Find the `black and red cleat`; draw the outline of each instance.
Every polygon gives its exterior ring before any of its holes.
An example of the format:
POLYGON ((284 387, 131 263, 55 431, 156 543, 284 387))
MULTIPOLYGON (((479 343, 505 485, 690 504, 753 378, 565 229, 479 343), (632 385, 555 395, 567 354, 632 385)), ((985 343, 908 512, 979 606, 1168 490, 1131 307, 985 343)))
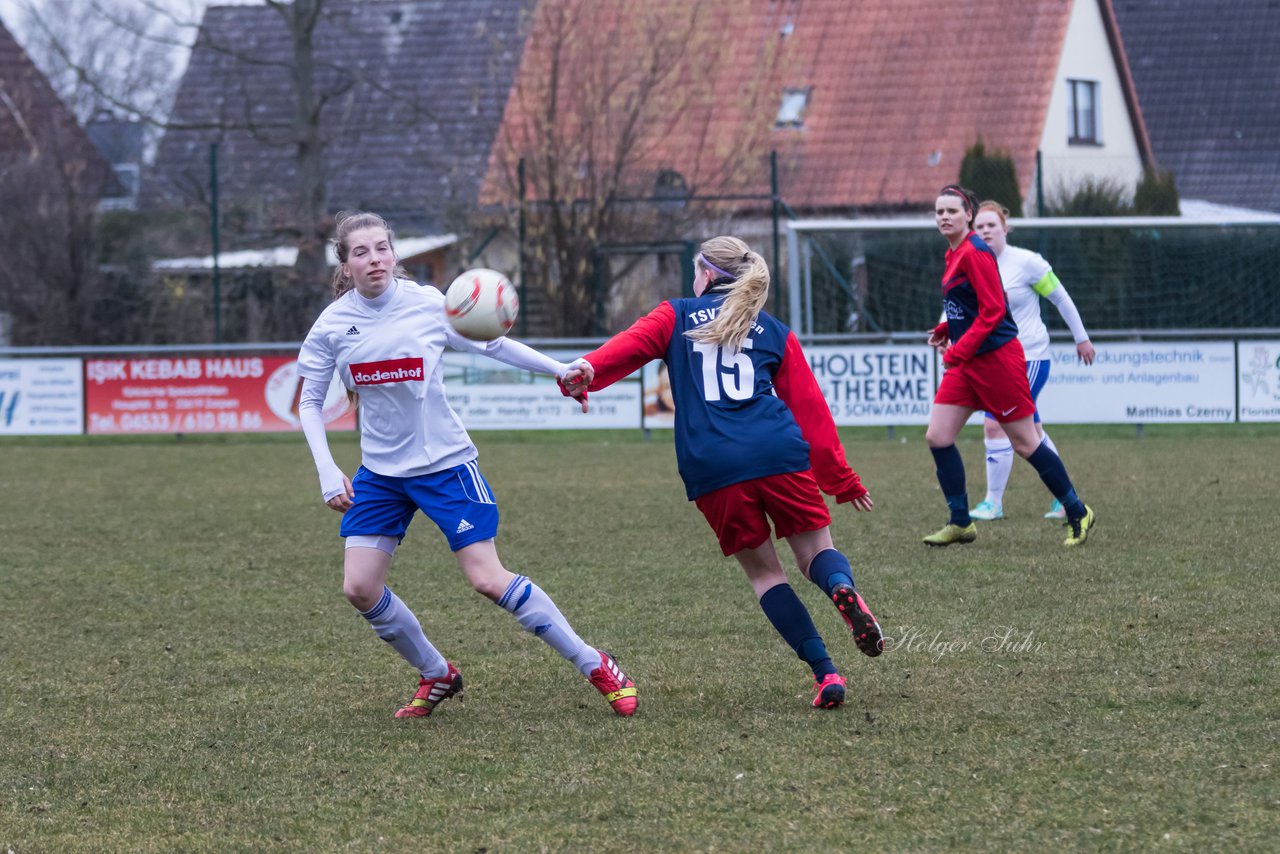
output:
POLYGON ((880 626, 860 595, 850 585, 838 584, 832 594, 832 599, 841 615, 850 629, 855 643, 861 652, 870 657, 879 656, 884 650, 884 636, 880 626))

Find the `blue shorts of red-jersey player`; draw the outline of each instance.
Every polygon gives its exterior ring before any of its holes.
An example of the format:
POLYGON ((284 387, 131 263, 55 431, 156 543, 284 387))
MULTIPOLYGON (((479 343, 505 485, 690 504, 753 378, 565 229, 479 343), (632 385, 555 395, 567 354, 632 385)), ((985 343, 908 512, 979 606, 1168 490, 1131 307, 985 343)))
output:
POLYGON ((831 517, 816 480, 811 470, 762 477, 726 486, 696 498, 695 503, 715 532, 724 555, 729 556, 745 549, 754 549, 764 544, 771 536, 770 519, 779 539, 784 539, 798 533, 819 530, 831 524, 831 517))
POLYGON ((955 405, 988 412, 997 422, 1006 423, 1033 416, 1036 410, 1028 382, 1024 350, 1016 338, 999 347, 974 357, 968 361, 946 368, 934 399, 934 404, 955 405))

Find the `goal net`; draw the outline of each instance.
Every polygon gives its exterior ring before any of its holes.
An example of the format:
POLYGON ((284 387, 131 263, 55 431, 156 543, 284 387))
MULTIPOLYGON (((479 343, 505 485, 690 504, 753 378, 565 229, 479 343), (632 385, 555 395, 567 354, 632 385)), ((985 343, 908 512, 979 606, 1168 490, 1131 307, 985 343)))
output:
MULTIPOLYGON (((1096 219, 1056 218, 1010 220, 1009 243, 1040 252, 1053 267, 1091 330, 1280 329, 1280 221, 1264 220, 1218 223, 1175 218, 1117 217, 1096 219)), ((946 245, 931 220, 799 220, 789 223, 786 280, 786 308, 791 326, 801 335, 868 333, 878 335, 915 334, 936 324, 940 311, 940 282, 946 245)), ((1041 301, 1045 319, 1051 331, 1066 329, 1058 313, 1041 301)))

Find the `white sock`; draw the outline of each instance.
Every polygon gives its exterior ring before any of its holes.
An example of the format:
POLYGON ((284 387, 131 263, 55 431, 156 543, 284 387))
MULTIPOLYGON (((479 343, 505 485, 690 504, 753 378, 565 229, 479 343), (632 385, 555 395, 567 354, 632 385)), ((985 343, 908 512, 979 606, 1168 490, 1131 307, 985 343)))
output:
POLYGON ((524 576, 516 576, 497 603, 514 615, 523 628, 541 639, 567 660, 573 663, 583 675, 589 677, 591 671, 599 668, 601 659, 597 650, 584 642, 574 631, 551 599, 540 587, 524 576))
POLYGON ((1015 455, 1011 442, 1006 436, 995 439, 985 438, 987 488, 986 501, 998 507, 1002 506, 1003 497, 1011 472, 1015 455))
POLYGON ((379 637, 386 642, 425 678, 436 678, 444 676, 448 673, 447 661, 426 638, 418 619, 397 596, 384 586, 383 596, 373 608, 360 614, 368 621, 379 637))
POLYGON ((1049 448, 1051 450, 1060 457, 1062 456, 1058 451, 1055 445, 1047 433, 1046 431, 1043 435, 1043 443, 1047 445, 1049 448))

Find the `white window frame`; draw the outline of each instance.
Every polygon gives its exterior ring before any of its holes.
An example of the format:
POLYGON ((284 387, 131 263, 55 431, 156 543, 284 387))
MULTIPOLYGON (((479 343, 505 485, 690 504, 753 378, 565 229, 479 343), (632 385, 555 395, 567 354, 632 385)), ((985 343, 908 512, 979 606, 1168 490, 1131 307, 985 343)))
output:
POLYGON ((1102 145, 1100 100, 1101 88, 1098 80, 1068 79, 1068 143, 1072 145, 1102 145), (1081 93, 1088 91, 1091 103, 1086 106, 1082 104, 1081 93), (1082 126, 1088 124, 1091 119, 1091 128, 1082 126))
POLYGON ((806 113, 813 87, 786 87, 783 91, 775 123, 775 128, 803 128, 806 113))

